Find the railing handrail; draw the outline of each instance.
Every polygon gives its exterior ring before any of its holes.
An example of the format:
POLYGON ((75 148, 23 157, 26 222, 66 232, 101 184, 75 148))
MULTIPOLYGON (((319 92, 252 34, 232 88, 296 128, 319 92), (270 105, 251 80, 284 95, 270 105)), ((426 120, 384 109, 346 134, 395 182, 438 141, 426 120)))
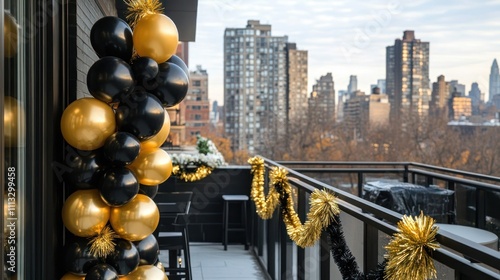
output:
MULTIPOLYGON (((350 193, 340 190, 318 180, 309 177, 302 174, 298 171, 284 166, 284 164, 295 163, 300 164, 297 162, 277 162, 264 158, 265 163, 268 168, 273 166, 286 168, 291 179, 290 183, 309 192, 315 189, 326 189, 335 193, 337 198, 344 202, 339 204, 342 210, 347 211, 352 215, 354 215, 364 223, 368 223, 376 227, 377 229, 390 234, 395 232, 394 225, 401 219, 402 215, 398 213, 363 199, 350 193), (358 208, 349 207, 347 205, 352 205, 358 208)), ((437 240, 441 244, 475 260, 488 265, 494 268, 500 269, 500 252, 494 250, 484 246, 480 250, 476 243, 458 236, 445 232, 437 234, 437 240)), ((456 270, 466 273, 472 270, 480 274, 487 279, 498 279, 499 275, 481 267, 476 264, 472 264, 464 258, 458 255, 450 254, 441 248, 436 254, 439 260, 447 260, 449 264, 461 264, 452 267, 456 270)), ((494 185, 485 183, 477 182, 461 178, 451 177, 458 182, 468 182, 481 187, 488 188, 492 188, 496 191, 500 191, 499 187, 494 185)), ((425 175, 452 176, 416 169, 409 170, 411 171, 420 172, 425 175)), ((342 169, 351 172, 360 172, 367 169, 346 169, 342 169)), ((418 164, 408 163, 398 164, 402 165, 407 164, 427 168, 427 166, 418 164)), ((393 163, 374 163, 377 165, 397 165, 393 163)), ((368 162, 361 162, 366 165, 373 164, 368 162)), ((359 164, 350 162, 349 165, 354 165, 359 164)), ((315 163, 308 162, 309 166, 315 163)), ((348 162, 342 162, 345 166, 348 162)))
POLYGON ((278 161, 276 162, 285 166, 304 165, 331 165, 335 166, 342 165, 356 166, 354 165, 363 166, 405 166, 410 169, 412 166, 424 168, 453 174, 461 176, 465 176, 470 177, 497 182, 500 182, 500 177, 488 175, 467 171, 453 169, 442 167, 426 164, 414 162, 383 162, 361 161, 278 161))

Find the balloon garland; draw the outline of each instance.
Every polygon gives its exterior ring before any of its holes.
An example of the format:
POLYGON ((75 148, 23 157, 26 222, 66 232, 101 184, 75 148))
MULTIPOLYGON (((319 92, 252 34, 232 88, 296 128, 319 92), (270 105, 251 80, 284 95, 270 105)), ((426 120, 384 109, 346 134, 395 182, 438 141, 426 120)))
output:
POLYGON ((273 168, 270 173, 270 188, 267 198, 264 194, 264 160, 258 156, 248 159, 253 176, 250 195, 256 206, 256 213, 263 219, 270 219, 277 205, 281 205, 282 218, 291 239, 300 247, 312 246, 318 240, 323 229, 328 233, 332 256, 340 271, 343 279, 367 279, 380 280, 413 279, 422 280, 435 278, 437 273, 430 253, 440 247, 436 240, 436 236, 438 229, 433 218, 426 216, 422 213, 416 217, 403 216, 402 220, 397 224, 398 230, 386 247, 387 253, 383 262, 379 264, 375 270, 369 272, 365 275, 360 271, 355 259, 346 243, 339 215, 340 211, 333 195, 326 191, 315 190, 310 197, 310 210, 307 216, 307 221, 302 225, 294 209, 291 188, 288 182, 286 169, 280 168, 273 168))
POLYGON ((81 279, 92 280, 115 279, 167 279, 162 264, 158 261, 159 247, 153 234, 159 223, 159 210, 152 198, 156 193, 159 185, 167 180, 172 173, 172 161, 170 155, 160 148, 170 132, 170 120, 165 108, 182 101, 187 92, 187 82, 189 73, 182 70, 186 65, 174 55, 178 40, 177 29, 168 17, 159 13, 162 4, 157 0, 130 0, 129 16, 134 19, 133 31, 128 23, 119 18, 110 16, 99 19, 92 27, 90 36, 91 44, 99 58, 90 68, 87 77, 88 91, 94 98, 83 98, 73 101, 64 111, 61 118, 61 133, 68 145, 63 179, 70 194, 63 205, 62 214, 63 223, 69 232, 64 251, 65 268, 67 272, 62 279, 81 279), (175 56, 175 64, 167 61, 175 56))

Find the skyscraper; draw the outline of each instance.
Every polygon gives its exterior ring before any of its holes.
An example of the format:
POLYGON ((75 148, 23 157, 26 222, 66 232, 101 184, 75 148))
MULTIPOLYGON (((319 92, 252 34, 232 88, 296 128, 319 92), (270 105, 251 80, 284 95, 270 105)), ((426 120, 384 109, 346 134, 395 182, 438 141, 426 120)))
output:
POLYGON ((313 86, 309 101, 309 110, 311 110, 312 116, 320 122, 329 123, 333 123, 335 119, 335 94, 334 83, 332 73, 329 72, 325 75, 320 77, 313 86))
POLYGON ((308 83, 307 84, 308 76, 308 54, 307 50, 297 50, 296 43, 286 43, 287 51, 287 71, 288 69, 287 96, 288 120, 287 124, 291 124, 302 121, 307 115, 308 83))
POLYGON ((489 102, 492 102, 494 96, 498 94, 500 94, 500 78, 499 67, 496 59, 494 59, 494 60, 491 67, 489 81, 489 102))
POLYGON ((446 116, 447 105, 448 100, 450 96, 449 83, 445 81, 444 75, 439 75, 437 81, 432 84, 432 89, 430 107, 431 114, 436 116, 439 115, 446 116))
POLYGON ((344 104, 344 122, 346 126, 352 133, 352 135, 358 139, 363 137, 365 131, 369 123, 368 121, 369 113, 369 103, 370 97, 363 92, 358 90, 350 94, 350 98, 344 104))
POLYGON ((378 79, 377 82, 377 86, 380 90, 381 95, 382 94, 386 94, 386 80, 384 79, 378 79))
POLYGON ((480 90, 477 82, 475 82, 471 84, 471 90, 469 91, 469 95, 468 95, 471 100, 472 106, 472 114, 475 115, 479 114, 479 107, 482 102, 483 102, 482 98, 482 94, 480 90))
POLYGON ((350 78, 347 92, 349 93, 347 94, 352 94, 358 90, 358 86, 357 77, 356 75, 351 75, 350 78))
POLYGON ((247 150, 252 153, 264 151, 269 140, 275 142, 286 133, 286 125, 289 114, 289 107, 295 109, 297 105, 290 101, 296 96, 303 94, 303 88, 296 90, 289 86, 291 80, 294 85, 307 86, 307 76, 302 75, 307 72, 307 65, 302 62, 307 54, 296 50, 295 46, 288 44, 288 36, 271 36, 271 24, 262 24, 257 20, 248 20, 246 27, 242 28, 226 28, 224 35, 224 108, 225 132, 231 140, 232 150, 247 150))
POLYGON ((337 93, 337 98, 336 117, 336 121, 339 122, 343 121, 344 114, 343 113, 344 103, 348 100, 349 96, 346 90, 339 90, 337 93))
POLYGON ((386 91, 389 97, 391 105, 391 115, 398 118, 403 112, 415 114, 421 116, 426 115, 429 107, 430 90, 429 67, 429 42, 423 42, 415 37, 414 31, 404 31, 403 39, 396 39, 394 45, 386 47, 386 91))

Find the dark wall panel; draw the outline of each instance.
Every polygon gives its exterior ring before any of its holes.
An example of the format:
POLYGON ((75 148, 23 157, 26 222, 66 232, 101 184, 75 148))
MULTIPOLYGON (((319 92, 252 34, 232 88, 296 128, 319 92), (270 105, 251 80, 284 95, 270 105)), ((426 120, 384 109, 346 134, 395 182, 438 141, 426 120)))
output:
MULTIPOLYGON (((222 218, 223 204, 222 195, 227 194, 250 195, 250 190, 252 178, 249 167, 228 167, 215 169, 209 177, 196 182, 185 182, 180 180, 176 177, 172 176, 164 183, 159 186, 159 192, 193 191, 193 196, 190 210, 189 229, 190 241, 195 242, 222 242, 222 218)), ((232 205, 230 209, 229 215, 230 224, 240 222, 241 209, 236 205, 232 205)), ((242 232, 230 232, 230 241, 242 241, 244 236, 242 232)), ((248 209, 250 209, 250 201, 248 201, 248 209)), ((246 210, 249 217, 250 211, 246 210)))

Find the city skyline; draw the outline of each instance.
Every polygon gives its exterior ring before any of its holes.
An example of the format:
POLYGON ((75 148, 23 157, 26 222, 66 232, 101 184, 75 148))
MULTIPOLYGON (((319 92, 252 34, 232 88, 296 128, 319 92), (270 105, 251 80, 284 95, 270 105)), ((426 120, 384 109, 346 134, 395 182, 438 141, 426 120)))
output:
POLYGON ((225 28, 244 26, 247 20, 254 19, 272 25, 272 36, 288 36, 289 40, 296 43, 298 49, 307 50, 309 54, 308 92, 310 92, 315 81, 330 71, 334 79, 336 92, 347 89, 350 75, 356 75, 358 79, 358 89, 370 93, 370 85, 385 77, 385 48, 394 43, 395 39, 400 38, 405 30, 414 30, 417 37, 430 43, 430 79, 434 80, 441 74, 446 76, 448 80, 456 80, 465 85, 468 93, 472 82, 477 82, 481 91, 488 94, 489 72, 493 59, 500 58, 500 41, 494 39, 500 37, 500 22, 496 20, 496 11, 500 10, 500 1, 496 0, 483 1, 479 4, 469 1, 456 1, 451 5, 445 1, 434 2, 426 0, 419 0, 408 3, 401 1, 373 1, 369 3, 348 1, 331 2, 316 0, 305 2, 290 0, 286 1, 278 0, 271 4, 262 0, 245 1, 239 0, 208 0, 199 2, 196 42, 190 44, 190 69, 194 69, 197 65, 201 65, 209 73, 209 98, 223 104, 223 36, 225 28))

